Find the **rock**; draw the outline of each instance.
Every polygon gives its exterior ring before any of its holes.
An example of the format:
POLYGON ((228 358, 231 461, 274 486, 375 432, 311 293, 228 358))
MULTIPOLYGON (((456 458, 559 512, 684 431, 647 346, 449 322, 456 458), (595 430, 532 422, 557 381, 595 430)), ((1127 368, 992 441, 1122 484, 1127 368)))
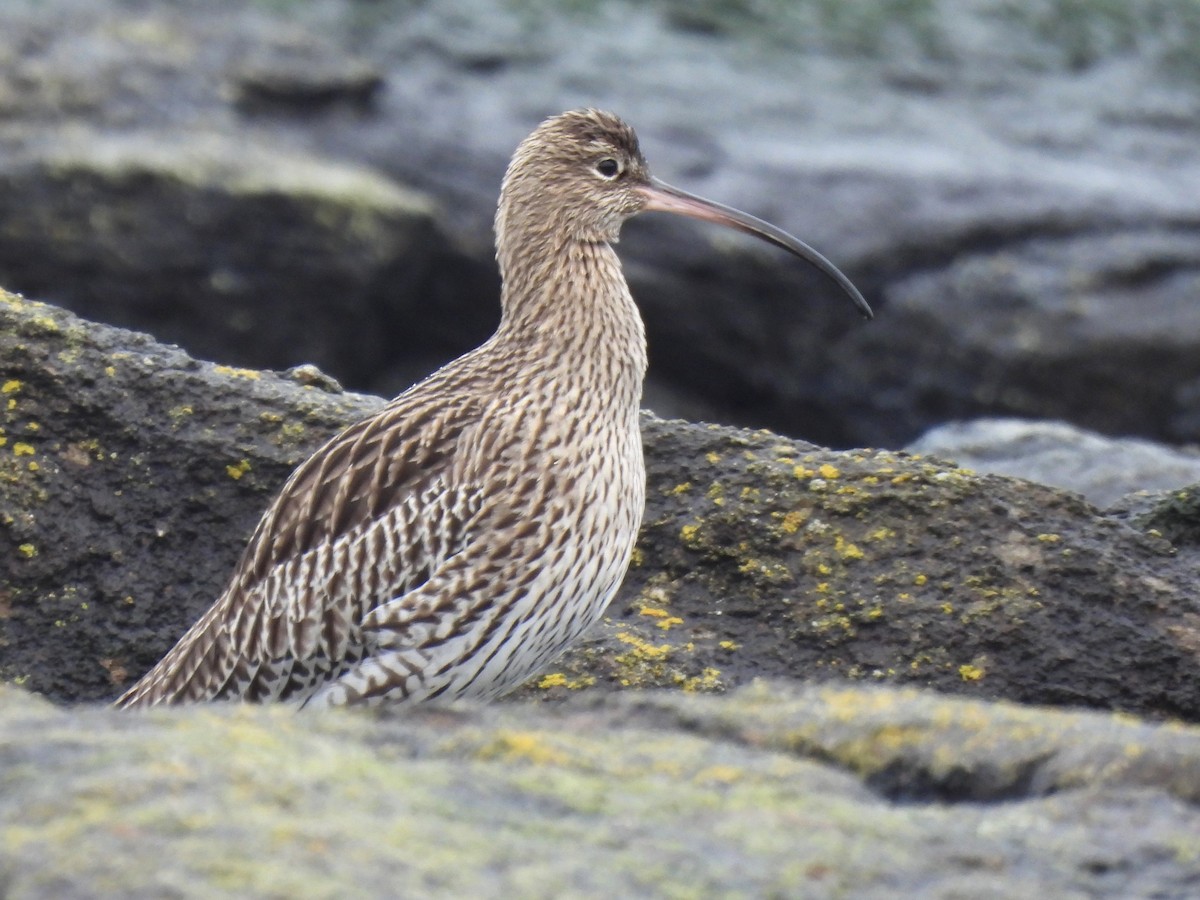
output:
MULTIPOLYGON (((1200 720, 1197 644, 1200 612, 1194 588, 1197 545, 1103 516, 1072 493, 885 451, 827 451, 770 434, 644 419, 649 485, 645 524, 630 573, 605 622, 525 692, 553 699, 637 687, 717 692, 758 677, 910 683, 983 697, 1122 710, 1149 716, 1200 720)), ((378 407, 379 399, 343 394, 310 372, 302 379, 201 363, 172 347, 11 295, 0 295, 0 429, 0 548, 0 677, 60 700, 108 700, 154 662, 219 594, 249 532, 292 466, 343 425, 378 407)))
POLYGON ((362 112, 372 111, 384 83, 384 77, 378 69, 365 61, 347 58, 326 48, 314 53, 306 46, 287 53, 266 54, 240 64, 231 74, 230 80, 236 103, 247 111, 278 111, 311 114, 342 106, 362 112))
MULTIPOLYGON (((1178 546, 1185 547, 1200 546, 1200 482, 1181 489, 1166 491, 1146 499, 1150 502, 1144 504, 1129 517, 1138 527, 1154 535, 1159 535, 1178 546)), ((1117 510, 1121 515, 1127 510, 1117 510)))
MULTIPOLYGON (((24 285, 88 315, 130 326, 153 329, 162 339, 186 342, 194 353, 228 363, 283 368, 298 362, 333 364, 356 380, 394 361, 393 331, 433 294, 435 261, 453 252, 433 222, 431 201, 363 167, 307 157, 279 147, 229 139, 216 134, 110 136, 95 133, 61 139, 51 151, 0 166, 1 271, 8 282, 24 285), (352 343, 358 360, 349 369, 340 349, 352 343)), ((404 326, 418 340, 438 331, 404 326)))
MULTIPOLYGON (((894 439, 898 428, 916 433, 947 420, 997 415, 1062 420, 1109 435, 1139 435, 1161 441, 1200 442, 1200 310, 1194 302, 1200 278, 1192 273, 1200 258, 1193 244, 1172 228, 1117 227, 1111 235, 1041 237, 995 249, 968 252, 941 269, 903 279, 888 287, 887 330, 861 330, 841 348, 864 378, 859 390, 868 395, 888 392, 897 412, 893 419, 864 424, 857 430, 868 438, 894 439)), ((1098 219, 1085 226, 1090 232, 1103 229, 1098 219)))
POLYGON ((1109 438, 1059 422, 1041 422, 1013 419, 985 419, 950 423, 934 428, 906 447, 908 452, 936 455, 977 471, 1019 477, 1081 493, 1097 506, 1108 507, 1124 495, 1139 491, 1160 492, 1200 482, 1200 452, 1179 450, 1144 440, 1109 438))
POLYGON ((219 893, 247 897, 343 897, 349 884, 358 896, 762 896, 1183 897, 1200 878, 1194 845, 1200 826, 1200 730, 1097 714, 1066 713, 946 698, 911 690, 833 687, 797 689, 762 685, 721 698, 658 693, 599 697, 567 706, 512 704, 371 714, 357 709, 297 715, 291 708, 218 705, 136 715, 88 707, 60 709, 15 689, 0 689, 0 730, 5 748, 0 797, 0 867, 7 893, 20 897, 163 896, 219 893))
POLYGON ((1112 434, 1194 443, 1200 433, 1200 326, 1195 309, 1197 159, 1194 24, 1182 14, 1173 28, 1114 4, 908 4, 883 16, 873 5, 677 3, 498 8, 477 0, 416 4, 348 4, 314 0, 274 13, 262 6, 142 5, 52 0, 6 6, 0 16, 0 169, 52 155, 64 135, 118 131, 127 143, 218 134, 235 148, 249 143, 286 162, 297 156, 414 187, 434 202, 444 239, 405 255, 395 277, 383 262, 361 263, 361 235, 319 227, 305 198, 272 203, 178 190, 144 190, 118 249, 79 256, 81 243, 61 237, 129 213, 119 194, 90 194, 91 207, 69 200, 79 183, 44 178, 35 193, 16 191, 0 236, 29 216, 61 227, 27 241, 0 240, 0 285, 66 303, 101 281, 112 287, 81 312, 152 330, 227 364, 278 367, 314 361, 353 388, 392 391, 478 341, 495 321, 497 288, 489 230, 498 186, 511 149, 542 116, 588 101, 614 108, 636 125, 658 175, 778 222, 825 252, 859 282, 881 315, 866 328, 822 280, 781 253, 695 224, 647 219, 630 225, 621 249, 651 337, 653 397, 661 412, 760 426, 838 446, 901 446, 938 423, 983 415, 1049 418, 1112 434), (254 356, 269 330, 239 331, 259 300, 276 312, 282 296, 326 312, 329 298, 346 298, 348 313, 315 344, 309 331, 266 343, 271 359, 254 356), (231 252, 254 247, 256 294, 216 290, 231 252), (217 203, 236 225, 221 235, 200 221, 190 237, 178 209, 217 203), (160 229, 186 243, 167 272, 150 252, 160 229), (131 309, 175 315, 161 297, 192 297, 172 320, 137 318, 131 309), (312 271, 273 246, 301 242, 312 271), (320 285, 307 276, 318 269, 338 273, 320 285), (266 109, 245 99, 272 96, 266 109), (70 212, 51 221, 41 209, 70 212))

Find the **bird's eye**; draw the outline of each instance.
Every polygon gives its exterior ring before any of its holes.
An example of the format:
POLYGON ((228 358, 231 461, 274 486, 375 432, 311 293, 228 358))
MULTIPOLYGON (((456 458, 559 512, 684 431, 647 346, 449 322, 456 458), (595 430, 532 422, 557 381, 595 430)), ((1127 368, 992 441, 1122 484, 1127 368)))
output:
POLYGON ((598 174, 607 179, 615 178, 620 172, 620 166, 616 159, 610 158, 603 158, 596 163, 595 170, 598 174))

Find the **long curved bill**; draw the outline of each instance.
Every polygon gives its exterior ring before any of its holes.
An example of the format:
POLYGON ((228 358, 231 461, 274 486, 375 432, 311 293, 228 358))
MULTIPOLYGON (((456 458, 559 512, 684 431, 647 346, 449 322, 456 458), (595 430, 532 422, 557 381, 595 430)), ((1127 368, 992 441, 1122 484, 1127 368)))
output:
POLYGON ((686 216, 723 225, 752 235, 775 245, 805 260, 833 281, 854 303, 864 318, 870 319, 874 316, 866 300, 845 274, 824 256, 809 245, 771 224, 734 208, 696 196, 651 177, 648 183, 639 189, 646 201, 645 211, 662 211, 686 216))

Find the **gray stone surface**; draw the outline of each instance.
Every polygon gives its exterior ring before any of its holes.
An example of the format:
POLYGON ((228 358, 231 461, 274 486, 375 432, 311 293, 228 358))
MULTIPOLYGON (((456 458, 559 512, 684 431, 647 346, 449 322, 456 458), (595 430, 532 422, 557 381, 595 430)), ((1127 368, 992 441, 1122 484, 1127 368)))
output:
MULTIPOLYGON (((652 687, 715 692, 760 677, 910 683, 978 696, 1200 720, 1200 608, 1194 588, 1199 539, 1192 502, 1172 496, 1134 516, 1107 518, 1072 493, 885 451, 828 451, 765 433, 646 418, 643 427, 649 480, 647 511, 633 566, 605 621, 526 693, 551 698, 652 687)), ((0 294, 0 675, 58 700, 108 700, 154 662, 219 594, 252 526, 292 467, 341 426, 377 407, 381 400, 329 390, 311 373, 296 378, 206 364, 142 335, 87 322, 54 307, 0 294)))
POLYGON ((132 715, 91 707, 60 709, 20 691, 0 688, 0 876, 7 896, 37 898, 130 897, 446 897, 683 896, 1109 898, 1190 896, 1200 884, 1194 837, 1200 829, 1200 733, 1196 729, 952 699, 911 691, 833 687, 800 690, 759 686, 721 698, 660 694, 611 696, 560 707, 514 704, 372 715, 362 711, 296 714, 291 708, 218 706, 132 715))
POLYGON ((1110 438, 1063 423, 1007 419, 985 419, 950 423, 934 428, 904 448, 909 452, 939 456, 973 470, 1022 478, 1079 492, 1099 507, 1108 507, 1129 493, 1168 491, 1200 482, 1200 450, 1173 448, 1145 440, 1110 438))
POLYGON ((489 220, 510 148, 544 115, 585 103, 615 108, 637 126, 659 176, 782 223, 823 250, 860 282, 881 315, 864 327, 825 284, 782 254, 698 225, 651 217, 630 226, 622 251, 651 333, 653 400, 663 413, 760 426, 834 445, 900 446, 939 422, 988 415, 1052 418, 1109 433, 1194 443, 1200 435, 1200 331, 1195 305, 1198 85, 1194 48, 1200 29, 1191 0, 1085 4, 1063 0, 888 3, 600 2, 553 7, 460 0, 420 4, 398 2, 168 5, 54 0, 6 5, 0 15, 0 168, 14 201, 0 217, 0 284, 179 340, 198 354, 231 364, 280 366, 315 360, 351 386, 393 392, 486 335, 496 315, 489 220), (70 205, 80 179, 25 179, 12 161, 50 159, 65 140, 74 148, 103 147, 116 132, 129 144, 224 140, 271 155, 369 168, 434 200, 442 232, 391 273, 387 255, 338 269, 364 247, 352 226, 331 235, 303 201, 284 210, 224 191, 163 190, 158 175, 137 196, 162 200, 152 213, 103 188, 70 205), (192 205, 229 210, 228 240, 197 222, 193 247, 155 265, 155 234, 183 235, 192 205), (229 324, 294 319, 322 324, 332 301, 345 297, 345 320, 296 337, 290 350, 259 327, 231 334, 229 324), (221 247, 255 247, 254 292, 232 291, 221 247), (8 239, 34 208, 82 210, 62 215, 37 244, 8 239), (119 221, 124 244, 109 251, 96 238, 119 221), (295 241, 309 266, 277 247, 295 241))

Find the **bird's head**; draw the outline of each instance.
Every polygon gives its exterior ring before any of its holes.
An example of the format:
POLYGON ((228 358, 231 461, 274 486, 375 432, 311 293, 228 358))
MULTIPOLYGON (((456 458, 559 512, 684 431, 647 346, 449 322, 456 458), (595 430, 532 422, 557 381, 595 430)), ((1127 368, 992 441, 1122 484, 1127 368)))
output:
POLYGON ((872 317, 869 306, 848 278, 820 253, 786 232, 753 216, 667 185, 650 174, 633 129, 613 114, 593 109, 571 111, 545 120, 518 146, 504 179, 496 222, 497 238, 502 257, 509 242, 527 243, 529 251, 555 252, 561 240, 614 243, 625 220, 643 211, 663 211, 717 223, 755 236, 806 260, 835 282, 852 299, 865 317, 872 317))

